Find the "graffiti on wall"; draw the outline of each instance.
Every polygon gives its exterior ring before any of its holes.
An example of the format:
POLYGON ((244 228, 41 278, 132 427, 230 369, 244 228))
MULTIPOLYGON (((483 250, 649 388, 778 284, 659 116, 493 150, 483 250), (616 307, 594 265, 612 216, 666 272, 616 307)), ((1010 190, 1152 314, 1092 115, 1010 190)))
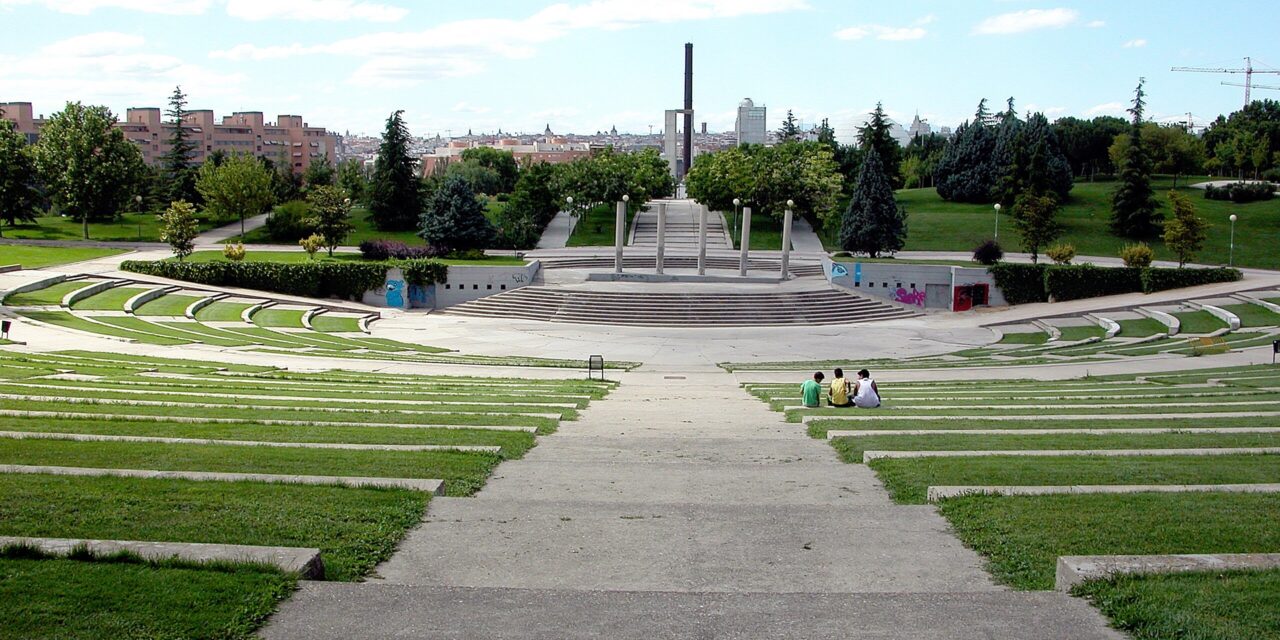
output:
POLYGON ((406 304, 404 294, 405 282, 401 280, 394 280, 388 279, 385 284, 385 298, 387 306, 399 308, 406 308, 406 304))
POLYGON ((915 289, 909 290, 899 287, 894 293, 893 298, 896 302, 920 307, 924 307, 926 303, 926 292, 915 289))
POLYGON ((435 285, 422 286, 416 285, 409 285, 409 302, 411 307, 416 308, 434 308, 435 304, 435 285))

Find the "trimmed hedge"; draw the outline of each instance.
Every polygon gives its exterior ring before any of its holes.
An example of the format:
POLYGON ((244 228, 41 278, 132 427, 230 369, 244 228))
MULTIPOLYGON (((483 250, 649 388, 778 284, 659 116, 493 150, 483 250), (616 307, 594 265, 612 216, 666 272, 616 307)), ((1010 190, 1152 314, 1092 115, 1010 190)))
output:
POLYGON ((1166 290, 1214 283, 1238 281, 1243 277, 1239 270, 1227 268, 1193 269, 1160 268, 1100 267, 1092 265, 1056 265, 999 263, 988 269, 1009 304, 1022 304, 1031 302, 1062 301, 1138 292, 1149 293, 1166 290))
POLYGON ((225 286, 255 289, 305 297, 359 299, 366 291, 376 289, 384 284, 387 270, 394 267, 401 267, 409 284, 427 285, 443 281, 447 276, 447 265, 431 260, 406 260, 402 261, 277 263, 269 262, 210 262, 200 263, 161 261, 124 261, 120 268, 125 271, 214 286, 225 286))

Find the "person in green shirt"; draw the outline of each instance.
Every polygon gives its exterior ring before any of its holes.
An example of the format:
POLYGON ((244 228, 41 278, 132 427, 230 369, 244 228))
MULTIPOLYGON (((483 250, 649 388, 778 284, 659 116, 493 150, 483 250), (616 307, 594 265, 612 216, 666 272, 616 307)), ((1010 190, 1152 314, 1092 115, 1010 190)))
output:
POLYGON ((820 400, 823 388, 821 383, 825 375, 821 372, 816 372, 812 379, 805 381, 801 387, 803 405, 808 408, 816 408, 820 406, 820 400))

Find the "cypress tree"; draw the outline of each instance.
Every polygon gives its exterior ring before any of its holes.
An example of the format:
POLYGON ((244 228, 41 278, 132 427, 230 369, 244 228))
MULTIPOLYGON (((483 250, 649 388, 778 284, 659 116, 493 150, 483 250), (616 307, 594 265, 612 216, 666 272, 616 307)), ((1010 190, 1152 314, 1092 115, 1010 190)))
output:
POLYGON ((190 135, 182 123, 189 112, 186 108, 187 98, 180 86, 176 86, 169 100, 169 107, 164 113, 170 120, 171 126, 167 150, 161 157, 162 176, 166 183, 164 193, 168 202, 184 201, 196 204, 203 202, 195 186, 197 177, 195 168, 191 164, 196 148, 195 144, 190 141, 190 135))
POLYGON ((425 211, 421 216, 421 228, 419 235, 434 248, 447 252, 466 251, 476 249, 482 250, 490 246, 496 239, 496 231, 484 214, 484 207, 470 187, 465 179, 459 176, 448 176, 432 196, 425 211))
POLYGON ((878 153, 874 147, 869 147, 860 168, 857 182, 848 207, 842 216, 840 234, 841 245, 844 250, 854 253, 865 253, 874 259, 881 253, 895 253, 904 247, 907 231, 906 212, 897 202, 878 153))
POLYGON ((388 118, 368 194, 369 218, 377 229, 387 231, 409 230, 414 228, 422 216, 423 212, 420 184, 412 158, 409 153, 410 134, 402 118, 403 110, 397 110, 388 118))
POLYGON ((992 192, 999 170, 994 161, 996 140, 996 135, 989 123, 991 117, 986 108, 984 99, 979 105, 973 121, 962 124, 942 153, 935 171, 935 182, 939 196, 948 201, 976 203, 991 202, 992 192))
POLYGON ((1151 162, 1142 144, 1142 121, 1145 105, 1144 80, 1140 80, 1135 92, 1133 105, 1128 111, 1132 116, 1129 134, 1129 146, 1125 153, 1124 162, 1120 176, 1120 184, 1112 197, 1111 228, 1114 234, 1129 238, 1141 238, 1153 236, 1158 232, 1163 214, 1157 210, 1158 205, 1150 182, 1151 162))
POLYGON ((900 168, 902 151, 897 141, 892 137, 890 125, 885 116, 881 103, 877 103, 876 107, 870 114, 870 118, 863 126, 858 128, 858 139, 860 148, 864 153, 870 148, 874 147, 879 155, 883 169, 893 189, 901 188, 903 181, 900 168))

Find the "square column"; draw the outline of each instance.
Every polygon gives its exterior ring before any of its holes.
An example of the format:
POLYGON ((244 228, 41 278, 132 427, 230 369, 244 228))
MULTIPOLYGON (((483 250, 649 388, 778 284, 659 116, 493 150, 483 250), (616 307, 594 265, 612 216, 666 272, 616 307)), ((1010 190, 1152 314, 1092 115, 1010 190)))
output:
POLYGON ((790 240, 793 220, 793 210, 789 205, 785 210, 782 237, 782 248, 780 276, 782 280, 787 280, 789 273, 789 256, 791 248, 791 244, 790 240))
POLYGON ((615 232, 615 273, 622 274, 623 269, 624 246, 626 231, 626 215, 628 196, 624 195, 622 199, 617 204, 616 209, 615 232))
POLYGON ((657 274, 664 274, 665 243, 665 234, 667 203, 663 202, 659 202, 657 206, 657 243, 655 269, 657 274))
POLYGON ((706 205, 699 205, 699 250, 697 264, 698 275, 705 275, 706 269, 707 236, 708 216, 708 209, 706 205))
POLYGON ((751 212, 751 207, 743 207, 743 217, 741 227, 740 276, 744 277, 747 276, 750 238, 751 212))

